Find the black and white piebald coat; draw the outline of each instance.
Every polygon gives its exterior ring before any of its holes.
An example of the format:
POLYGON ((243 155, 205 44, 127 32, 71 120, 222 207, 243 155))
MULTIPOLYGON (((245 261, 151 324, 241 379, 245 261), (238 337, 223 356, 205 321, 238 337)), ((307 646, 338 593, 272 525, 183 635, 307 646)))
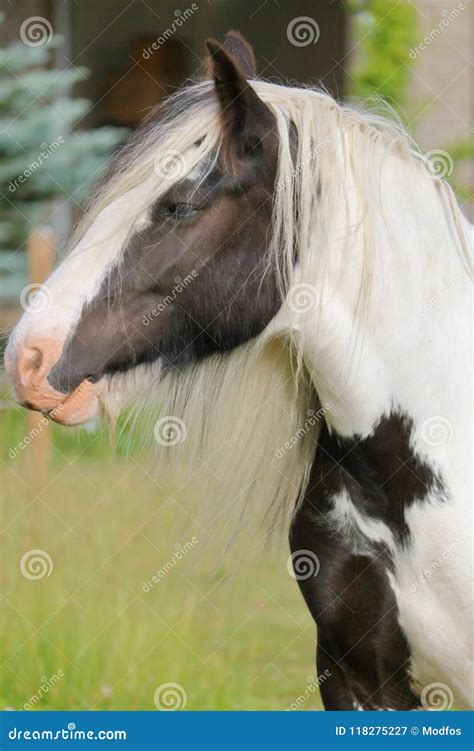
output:
POLYGON ((326 709, 407 709, 421 706, 431 685, 440 683, 449 703, 463 709, 472 703, 472 509, 470 409, 471 317, 470 230, 448 186, 435 176, 398 126, 340 105, 323 93, 248 79, 254 56, 238 34, 230 34, 223 46, 209 42, 213 79, 189 87, 169 101, 123 150, 89 208, 68 255, 45 285, 52 305, 42 311, 27 311, 10 339, 5 361, 21 402, 65 424, 80 424, 103 412, 113 416, 128 403, 154 403, 187 425, 187 439, 172 447, 173 459, 190 473, 211 466, 209 485, 203 484, 203 501, 216 501, 228 532, 258 517, 289 529, 295 571, 305 555, 318 561, 316 575, 296 577, 318 628, 318 672, 330 671, 320 688, 326 709), (323 418, 308 419, 323 404, 323 418))

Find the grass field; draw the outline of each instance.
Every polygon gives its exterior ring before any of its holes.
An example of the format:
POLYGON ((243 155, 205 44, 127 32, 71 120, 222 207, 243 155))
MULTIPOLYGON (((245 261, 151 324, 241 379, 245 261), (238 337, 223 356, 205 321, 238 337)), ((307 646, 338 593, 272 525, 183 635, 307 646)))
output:
POLYGON ((283 546, 269 557, 253 556, 247 540, 245 556, 232 552, 220 560, 218 544, 190 518, 185 526, 186 510, 162 487, 164 478, 155 478, 149 464, 113 451, 104 436, 70 432, 54 427, 52 467, 44 487, 30 487, 31 446, 9 459, 8 452, 25 434, 24 413, 5 409, 0 414, 2 449, 0 476, 2 545, 2 613, 0 698, 2 707, 48 709, 154 709, 156 688, 166 683, 180 684, 180 696, 186 695, 186 710, 284 710, 298 700, 303 710, 321 709, 320 698, 314 684, 314 627, 294 581, 285 570, 289 550, 283 546), (43 550, 36 565, 30 550, 43 550))

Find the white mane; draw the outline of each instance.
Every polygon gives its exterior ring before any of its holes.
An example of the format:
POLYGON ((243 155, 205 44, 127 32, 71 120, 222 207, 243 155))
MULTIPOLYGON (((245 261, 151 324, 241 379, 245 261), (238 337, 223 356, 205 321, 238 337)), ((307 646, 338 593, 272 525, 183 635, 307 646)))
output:
MULTIPOLYGON (((295 242, 298 248, 300 265, 305 266, 312 249, 317 246, 320 275, 324 279, 324 253, 330 244, 332 220, 347 204, 347 178, 350 171, 357 181, 357 190, 363 204, 362 218, 369 232, 372 214, 377 213, 380 184, 380 171, 388 153, 397 153, 406 164, 434 177, 430 163, 421 153, 390 109, 390 117, 358 110, 339 103, 327 94, 310 88, 293 88, 255 79, 249 82, 276 117, 280 146, 274 218, 273 260, 281 270, 282 277, 291 277, 295 242), (298 144, 296 165, 290 153, 291 129, 296 132, 298 144), (294 214, 295 194, 299 209, 297 223, 294 214)), ((91 197, 84 217, 75 234, 80 237, 105 207, 137 186, 149 183, 149 202, 157 199, 200 165, 202 179, 212 170, 222 139, 220 110, 212 81, 204 81, 184 88, 151 113, 148 122, 120 152, 103 184, 91 197), (156 178, 163 177, 159 165, 164 169, 167 162, 175 158, 179 162, 175 171, 171 168, 165 180, 156 178)), ((443 179, 435 179, 442 197, 452 214, 462 216, 449 186, 443 179)), ((460 230, 459 244, 463 251, 467 251, 466 240, 460 230)), ((135 218, 127 216, 127 223, 135 218)), ((373 244, 367 241, 367 250, 373 244)))
MULTIPOLYGON (((121 408, 125 395, 136 407, 144 406, 149 416, 148 436, 153 437, 153 423, 159 415, 177 416, 186 423, 186 440, 166 450, 159 446, 161 472, 177 471, 174 488, 181 486, 199 497, 198 506, 208 505, 210 520, 220 519, 231 533, 243 526, 249 513, 285 530, 305 486, 314 456, 320 422, 310 418, 318 409, 317 396, 305 370, 297 341, 276 342, 266 331, 258 339, 226 355, 215 355, 181 373, 162 374, 158 363, 111 378, 106 411, 112 415, 114 400, 121 408), (277 451, 290 441, 293 446, 277 458, 277 451), (151 404, 158 408, 152 416, 151 404)), ((344 242, 344 253, 350 259, 357 232, 363 232, 363 258, 358 259, 362 269, 357 309, 363 317, 367 310, 383 206, 379 179, 388 155, 396 156, 407 171, 407 180, 426 180, 427 165, 399 123, 341 105, 325 94, 311 89, 291 88, 254 80, 250 83, 275 116, 279 140, 279 161, 274 203, 273 236, 267 261, 278 269, 282 289, 287 292, 295 280, 294 253, 298 254, 297 279, 310 280, 323 297, 326 271, 335 242, 344 242), (289 145, 295 132, 299 149, 295 162, 289 145), (334 238, 334 227, 347 226, 345 238, 334 238), (352 197, 357 195, 356 222, 352 197), (354 190, 348 195, 348 181, 354 190)), ((149 204, 168 191, 173 183, 197 171, 203 179, 212 168, 219 151, 222 137, 220 111, 212 82, 206 81, 186 88, 166 103, 156 121, 152 120, 122 152, 104 186, 92 197, 89 209, 76 234, 80 237, 106 206, 138 185, 149 185, 149 204), (167 179, 157 180, 157 165, 171 156, 181 167, 167 179)), ((441 212, 454 229, 454 244, 466 260, 468 245, 461 214, 448 184, 436 179, 441 212)), ((131 226, 137 217, 126 217, 131 226)))

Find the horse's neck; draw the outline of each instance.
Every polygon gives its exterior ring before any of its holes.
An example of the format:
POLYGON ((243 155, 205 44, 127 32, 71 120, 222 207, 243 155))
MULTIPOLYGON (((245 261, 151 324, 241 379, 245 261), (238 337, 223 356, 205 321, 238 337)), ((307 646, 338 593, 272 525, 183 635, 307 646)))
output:
POLYGON ((392 412, 406 415, 414 425, 413 440, 423 453, 458 472, 469 464, 468 422, 466 412, 470 390, 469 366, 470 328, 470 281, 460 254, 455 247, 456 233, 450 216, 447 222, 436 181, 423 178, 414 167, 408 181, 403 168, 394 159, 394 168, 384 178, 383 188, 388 198, 385 216, 375 216, 374 236, 378 243, 366 257, 370 275, 366 306, 361 296, 363 242, 362 233, 349 252, 343 243, 333 254, 321 308, 304 328, 305 361, 322 402, 327 404, 327 422, 342 436, 369 436, 379 421, 392 412), (447 430, 445 441, 429 434, 447 430))

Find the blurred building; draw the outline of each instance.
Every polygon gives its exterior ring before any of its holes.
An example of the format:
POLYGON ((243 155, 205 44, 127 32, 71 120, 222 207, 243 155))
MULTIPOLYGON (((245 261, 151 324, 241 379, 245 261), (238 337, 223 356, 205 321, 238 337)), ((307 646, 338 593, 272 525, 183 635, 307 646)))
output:
MULTIPOLYGON (((472 66, 474 3, 470 0, 447 2, 443 0, 417 0, 414 4, 417 8, 420 27, 420 40, 414 65, 412 69, 411 98, 418 103, 418 110, 412 118, 412 127, 416 138, 425 151, 442 147, 446 148, 462 139, 468 139, 472 133, 473 105, 473 79, 472 66)), ((461 167, 459 176, 465 185, 472 187, 474 183, 473 162, 468 161, 461 167)), ((473 222, 474 216, 471 205, 464 207, 473 222)))
MULTIPOLYGON (((229 28, 238 28, 254 46, 257 51, 260 75, 270 79, 321 84, 335 96, 343 96, 345 79, 357 54, 351 32, 349 16, 344 0, 214 0, 185 1, 178 9, 174 0, 15 0, 8 0, 5 6, 5 20, 0 29, 0 43, 18 38, 21 24, 28 17, 39 16, 48 19, 64 40, 58 63, 65 65, 86 66, 93 73, 80 92, 95 102, 90 118, 91 124, 115 123, 135 125, 154 103, 189 77, 203 75, 204 43, 207 37, 222 38, 229 28), (317 20, 320 31, 317 43, 299 46, 289 43, 287 35, 288 25, 293 19, 304 16, 317 20), (146 50, 155 42, 157 47, 147 59, 146 50)), ((417 51, 411 86, 413 97, 422 105, 414 123, 414 131, 423 148, 431 148, 467 135, 472 115, 471 83, 469 63, 472 46, 472 24, 473 6, 470 0, 448 4, 443 0, 416 0, 413 4, 417 9, 420 27, 420 41, 428 40, 423 49, 417 51), (446 16, 456 8, 460 11, 450 23, 446 16)))
POLYGON ((276 2, 272 0, 203 0, 194 3, 187 0, 177 9, 175 0, 102 0, 98 2, 91 0, 15 0, 7 9, 6 20, 1 29, 2 36, 10 40, 18 37, 21 24, 27 17, 40 16, 48 19, 56 32, 64 38, 59 62, 65 65, 85 66, 93 73, 79 93, 96 102, 90 117, 90 124, 109 123, 135 125, 146 113, 147 109, 190 77, 201 77, 205 69, 205 41, 207 37, 222 38, 230 28, 238 28, 257 49, 260 75, 272 79, 321 83, 334 95, 342 94, 344 72, 335 62, 342 57, 346 48, 346 28, 344 7, 341 2, 316 2, 318 23, 322 31, 317 44, 297 47, 288 42, 287 26, 295 16, 315 16, 315 0, 298 0, 294 2, 276 2), (151 55, 146 51, 155 43, 151 55))

